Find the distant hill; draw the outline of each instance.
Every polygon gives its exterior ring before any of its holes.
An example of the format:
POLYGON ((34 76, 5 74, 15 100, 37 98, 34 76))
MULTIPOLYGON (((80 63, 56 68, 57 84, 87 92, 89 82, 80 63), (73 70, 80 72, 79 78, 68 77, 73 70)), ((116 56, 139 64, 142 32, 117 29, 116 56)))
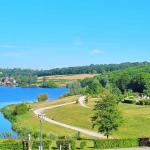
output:
POLYGON ((115 64, 95 64, 97 65, 92 64, 88 66, 80 66, 74 67, 58 68, 47 70, 41 70, 23 69, 18 68, 10 69, 0 69, 0 77, 6 77, 13 76, 11 77, 22 76, 43 76, 60 75, 77 74, 97 74, 101 73, 114 71, 119 70, 125 69, 131 67, 139 67, 149 66, 150 68, 150 62, 133 62, 135 63, 125 62, 127 63, 115 64))
POLYGON ((94 65, 92 64, 88 66, 69 67, 65 68, 58 68, 47 70, 41 70, 36 72, 37 75, 40 76, 44 76, 59 75, 76 74, 97 74, 107 72, 119 70, 124 69, 131 67, 138 67, 149 66, 150 68, 150 62, 140 62, 142 63, 137 62, 133 63, 127 62, 126 63, 116 64, 100 64, 94 65))

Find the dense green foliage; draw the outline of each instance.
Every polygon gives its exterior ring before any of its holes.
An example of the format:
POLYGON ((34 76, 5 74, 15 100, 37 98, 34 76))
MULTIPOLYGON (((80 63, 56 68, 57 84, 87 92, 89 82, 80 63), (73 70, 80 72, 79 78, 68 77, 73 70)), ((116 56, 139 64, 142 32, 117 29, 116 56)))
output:
POLYGON ((15 69, 0 69, 0 79, 2 79, 4 77, 13 77, 16 81, 18 86, 24 86, 22 87, 27 86, 35 86, 35 84, 37 80, 37 75, 35 71, 30 69, 19 69, 13 68, 15 69))
POLYGON ((56 88, 58 86, 55 84, 56 83, 51 80, 46 80, 46 78, 43 78, 42 85, 41 83, 40 87, 47 88, 56 88))
POLYGON ((39 103, 40 102, 47 101, 48 99, 48 94, 42 94, 37 97, 39 103))
POLYGON ((73 81, 66 86, 70 89, 70 93, 75 95, 80 94, 81 89, 81 85, 79 81, 73 81))
POLYGON ((86 94, 87 94, 100 96, 103 90, 108 86, 109 86, 118 91, 119 92, 118 90, 120 90, 122 94, 127 95, 125 94, 129 94, 127 97, 132 95, 129 95, 134 92, 133 96, 135 96, 137 92, 139 94, 144 94, 148 96, 150 96, 150 65, 148 64, 143 64, 139 65, 131 67, 127 67, 127 68, 123 70, 119 70, 115 71, 107 72, 101 74, 89 79, 90 78, 85 79, 81 81, 81 87, 83 88, 80 90, 86 94), (131 92, 128 92, 129 91, 131 92))
POLYGON ((119 148, 126 148, 137 147, 139 146, 139 142, 138 139, 103 139, 101 140, 95 140, 94 143, 94 148, 104 149, 119 148))
POLYGON ((15 115, 20 115, 24 114, 29 111, 29 109, 27 105, 23 103, 16 105, 13 113, 15 115))
POLYGON ((13 122, 16 120, 17 115, 21 115, 27 113, 29 110, 29 106, 28 108, 27 104, 23 103, 20 104, 7 106, 1 109, 1 111, 7 119, 13 122))
POLYGON ((98 128, 98 132, 100 132, 107 136, 107 139, 112 133, 112 132, 117 130, 121 124, 122 122, 122 117, 118 109, 118 104, 116 95, 108 93, 110 92, 108 91, 106 95, 103 96, 100 100, 96 102, 96 104, 94 108, 95 112, 94 116, 92 118, 93 123, 93 127, 94 127, 98 128))
POLYGON ((22 150, 23 148, 22 142, 21 141, 13 140, 2 140, 4 141, 0 141, 0 150, 22 150))
POLYGON ((60 148, 61 146, 61 150, 67 150, 71 148, 73 150, 75 150, 75 142, 71 140, 59 140, 55 143, 57 143, 57 148, 60 148))
POLYGON ((86 141, 81 141, 80 144, 80 149, 84 149, 86 146, 87 145, 86 141))
MULTIPOLYGON (((107 64, 105 64, 85 66, 77 67, 73 67, 63 68, 59 69, 59 68, 48 70, 41 70, 21 69, 0 69, 0 78, 7 77, 14 77, 16 80, 19 86, 36 86, 37 84, 37 77, 40 76, 60 75, 73 74, 83 74, 87 73, 88 74, 92 73, 96 74, 103 74, 98 79, 103 87, 104 86, 106 85, 107 81, 109 81, 117 86, 123 93, 125 89, 132 89, 133 91, 140 92, 144 92, 148 94, 150 90, 149 87, 148 89, 150 83, 147 83, 147 80, 149 80, 150 67, 150 63, 148 62, 144 62, 142 63, 132 63, 112 64, 105 65, 107 64), (115 77, 117 74, 117 78, 115 77)), ((44 87, 53 87, 57 86, 52 83, 44 83, 44 87)))
MULTIPOLYGON (((60 144, 62 150, 68 150, 69 148, 69 146, 72 150, 79 149, 79 145, 80 147, 80 149, 105 149, 124 148, 132 148, 142 146, 149 146, 149 138, 144 138, 140 139, 134 138, 136 139, 107 139, 89 140, 76 140, 60 139, 54 140, 44 139, 43 142, 43 149, 45 150, 56 149, 60 149, 60 144), (90 146, 89 144, 90 142, 90 146)), ((28 144, 26 140, 20 141, 22 140, 1 140, 0 143, 0 149, 3 150, 22 150, 24 147, 24 150, 27 150, 28 144)), ((31 143, 30 148, 34 149, 32 150, 36 150, 38 149, 40 144, 40 140, 31 140, 31 143)))
POLYGON ((145 65, 150 65, 148 62, 138 63, 139 62, 135 63, 130 63, 114 64, 107 64, 109 65, 105 64, 95 65, 92 64, 88 66, 71 67, 65 68, 57 68, 49 70, 44 70, 38 71, 36 72, 38 76, 43 76, 58 75, 75 74, 88 74, 92 73, 96 74, 113 71, 117 70, 121 70, 125 69, 129 67, 145 65))

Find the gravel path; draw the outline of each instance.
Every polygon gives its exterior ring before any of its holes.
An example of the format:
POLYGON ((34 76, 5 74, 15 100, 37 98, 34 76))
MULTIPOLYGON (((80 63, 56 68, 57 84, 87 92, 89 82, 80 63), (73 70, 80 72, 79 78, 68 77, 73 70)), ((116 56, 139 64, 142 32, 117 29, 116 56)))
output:
MULTIPOLYGON (((103 135, 96 132, 95 132, 88 130, 73 126, 59 122, 45 116, 44 115, 43 119, 48 122, 54 124, 70 129, 77 131, 78 131, 87 135, 99 138, 105 138, 107 137, 103 135)), ((54 109, 55 108, 64 106, 74 104, 77 102, 69 102, 71 103, 66 103, 58 105, 56 105, 48 107, 44 107, 34 110, 34 114, 37 116, 41 114, 45 114, 43 112, 46 110, 54 109)), ((84 98, 83 96, 79 98, 79 103, 82 104, 83 107, 86 104, 83 104, 85 97, 84 98)))
POLYGON ((82 107, 89 108, 91 108, 85 104, 85 99, 86 97, 85 96, 81 96, 79 99, 79 103, 82 107))

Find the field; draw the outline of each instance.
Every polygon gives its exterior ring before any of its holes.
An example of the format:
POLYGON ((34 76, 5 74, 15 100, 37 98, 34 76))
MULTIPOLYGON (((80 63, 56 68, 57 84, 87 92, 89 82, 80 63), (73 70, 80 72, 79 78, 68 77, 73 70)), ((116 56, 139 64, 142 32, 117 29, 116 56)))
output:
MULTIPOLYGON (((73 75, 62 75, 48 76, 45 77, 47 80, 51 80, 57 84, 55 85, 58 85, 60 87, 64 87, 65 86, 70 82, 76 80, 82 80, 82 79, 94 77, 96 74, 77 74, 73 75)), ((41 82, 43 78, 43 77, 39 77, 38 80, 38 82, 41 82)))
MULTIPOLYGON (((144 137, 150 137, 150 128, 149 123, 150 125, 150 107, 148 106, 140 106, 128 104, 120 104, 119 107, 120 110, 123 115, 124 120, 122 125, 117 132, 115 132, 112 136, 115 138, 125 138, 144 137)), ((59 108, 54 109, 49 111, 45 111, 48 116, 67 124, 69 124, 83 128, 86 128, 90 130, 94 130, 91 127, 91 121, 90 119, 93 114, 92 108, 90 109, 86 108, 82 108, 79 104, 75 104, 77 105, 66 106, 59 108)))
MULTIPOLYGON (((30 104, 31 110, 27 113, 26 114, 17 116, 17 120, 14 124, 17 128, 28 129, 29 129, 36 132, 40 131, 40 122, 38 118, 38 117, 35 116, 35 114, 33 114, 33 109, 35 109, 41 107, 50 106, 65 103, 75 101, 77 100, 79 96, 72 96, 74 97, 69 97, 60 99, 55 101, 50 102, 46 102, 36 103, 30 104)), ((58 136, 65 136, 63 135, 69 136, 73 136, 77 134, 77 131, 70 130, 59 126, 58 125, 50 124, 44 121, 43 124, 43 133, 48 134, 52 134, 58 136)), ((92 138, 89 136, 87 136, 83 134, 81 134, 82 137, 87 138, 92 138)))
MULTIPOLYGON (((121 112, 123 115, 124 121, 122 125, 117 132, 116 132, 111 136, 114 138, 125 138, 146 137, 150 137, 150 106, 141 106, 130 104, 119 104, 119 108, 121 112)), ((88 105, 92 108, 84 108, 77 104, 68 105, 50 110, 46 111, 45 114, 51 118, 52 118, 57 121, 61 122, 78 127, 82 128, 96 131, 96 129, 92 129, 91 126, 92 128, 91 118, 93 114, 93 111, 92 111, 95 99, 90 99, 88 105)), ((50 106, 64 103, 68 102, 75 101, 80 97, 78 96, 72 96, 74 97, 69 97, 50 102, 46 102, 36 103, 30 104, 31 110, 27 113, 23 115, 21 115, 17 117, 17 121, 14 125, 18 128, 22 128, 31 129, 34 131, 39 131, 40 129, 40 125, 39 120, 33 113, 33 109, 35 109, 41 107, 50 106)), ((69 135, 74 135, 78 132, 71 130, 55 125, 44 122, 43 122, 43 132, 46 133, 51 133, 58 136, 69 135)), ((93 138, 82 134, 82 137, 87 138, 93 138)))

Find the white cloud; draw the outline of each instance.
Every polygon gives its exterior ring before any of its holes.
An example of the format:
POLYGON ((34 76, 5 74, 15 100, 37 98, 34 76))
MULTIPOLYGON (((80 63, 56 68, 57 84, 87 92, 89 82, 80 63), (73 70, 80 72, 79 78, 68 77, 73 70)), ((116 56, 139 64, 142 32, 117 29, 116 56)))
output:
POLYGON ((101 50, 97 49, 93 49, 91 52, 92 55, 98 55, 103 53, 101 50))

